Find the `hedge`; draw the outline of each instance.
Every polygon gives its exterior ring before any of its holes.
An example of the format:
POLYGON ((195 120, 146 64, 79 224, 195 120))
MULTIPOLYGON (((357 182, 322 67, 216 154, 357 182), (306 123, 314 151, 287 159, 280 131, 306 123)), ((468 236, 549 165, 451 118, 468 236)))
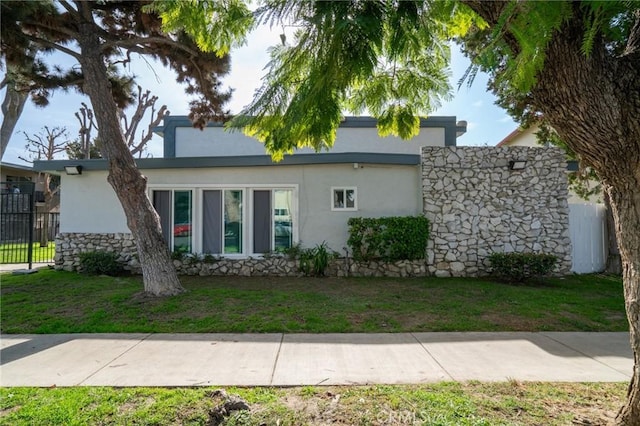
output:
POLYGON ((423 259, 426 255, 426 249, 429 236, 429 220, 422 216, 408 216, 401 217, 365 218, 357 217, 348 219, 349 233, 348 245, 352 252, 355 260, 363 261, 375 259, 382 259, 387 261, 423 259))

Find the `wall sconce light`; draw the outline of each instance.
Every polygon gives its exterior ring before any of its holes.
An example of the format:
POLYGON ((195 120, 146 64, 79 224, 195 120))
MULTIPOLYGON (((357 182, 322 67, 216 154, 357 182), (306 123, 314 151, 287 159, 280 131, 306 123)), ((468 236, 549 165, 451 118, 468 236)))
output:
POLYGON ((64 166, 65 173, 68 175, 81 175, 83 167, 80 165, 72 165, 70 166, 64 166))
POLYGON ((526 167, 527 161, 525 160, 512 160, 508 162, 509 166, 509 170, 522 170, 526 167))

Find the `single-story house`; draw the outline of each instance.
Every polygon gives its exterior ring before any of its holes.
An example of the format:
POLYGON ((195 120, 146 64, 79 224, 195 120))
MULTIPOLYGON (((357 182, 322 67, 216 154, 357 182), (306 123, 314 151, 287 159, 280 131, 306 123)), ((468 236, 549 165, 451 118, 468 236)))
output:
MULTIPOLYGON (((371 217, 417 215, 423 214, 421 156, 422 147, 455 147, 457 138, 466 132, 466 122, 456 122, 456 117, 429 117, 420 121, 420 134, 407 142, 395 137, 380 138, 375 119, 368 117, 346 117, 339 127, 335 144, 330 152, 317 153, 302 148, 276 164, 266 153, 262 144, 240 132, 226 132, 221 123, 212 123, 202 131, 194 128, 186 117, 168 116, 158 131, 164 138, 164 155, 160 158, 137 159, 136 163, 148 180, 149 196, 160 216, 164 235, 171 250, 192 253, 208 253, 234 258, 254 257, 298 244, 308 248, 326 242, 329 248, 343 254, 348 236, 347 219, 354 216, 371 217)), ((128 234, 125 216, 114 192, 107 182, 107 161, 99 160, 63 160, 36 162, 36 169, 60 174, 64 191, 61 204, 60 234, 79 235, 128 234), (80 166, 81 174, 65 174, 65 166, 80 166)), ((88 245, 99 248, 99 243, 88 245)))

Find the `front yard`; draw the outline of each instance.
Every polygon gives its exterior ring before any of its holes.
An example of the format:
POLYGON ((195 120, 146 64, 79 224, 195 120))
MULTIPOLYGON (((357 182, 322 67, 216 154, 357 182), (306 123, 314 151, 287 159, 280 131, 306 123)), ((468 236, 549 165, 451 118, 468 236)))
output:
POLYGON ((343 332, 471 331, 627 331, 628 327, 624 309, 621 279, 602 275, 570 276, 535 285, 508 285, 485 279, 451 278, 447 279, 429 278, 363 278, 183 277, 182 282, 189 292, 172 298, 150 299, 143 295, 141 277, 94 277, 68 272, 42 270, 37 274, 22 276, 5 274, 0 277, 2 304, 0 316, 2 333, 149 332, 258 332, 301 332, 318 333, 343 332))
MULTIPOLYGON (((419 331, 626 331, 627 327, 620 279, 601 275, 570 276, 531 286, 506 285, 486 279, 390 279, 182 277, 188 293, 173 298, 151 299, 142 294, 141 277, 95 277, 43 269, 35 275, 1 275, 1 329, 3 333, 140 332, 390 332, 419 331)), ((366 386, 267 388, 228 388, 227 393, 238 394, 248 403, 250 411, 234 411, 221 423, 227 425, 406 424, 471 425, 525 425, 610 424, 624 400, 627 383, 524 383, 512 381, 500 383, 444 383, 409 386, 366 386)), ((215 412, 220 403, 213 388, 114 388, 79 387, 73 388, 0 388, 0 424, 24 425, 41 424, 219 424, 215 412)))

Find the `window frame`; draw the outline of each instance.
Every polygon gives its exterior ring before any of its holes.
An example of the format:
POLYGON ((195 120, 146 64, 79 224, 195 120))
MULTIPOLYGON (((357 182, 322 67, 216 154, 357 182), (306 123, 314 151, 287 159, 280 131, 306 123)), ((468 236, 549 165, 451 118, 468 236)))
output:
POLYGON ((194 209, 196 198, 196 192, 194 188, 190 187, 163 187, 149 188, 149 198, 155 210, 154 199, 154 191, 165 191, 169 192, 169 207, 170 207, 168 219, 171 225, 171 229, 168 231, 169 241, 166 242, 171 253, 175 252, 175 228, 178 224, 175 223, 176 218, 175 205, 176 200, 175 193, 178 192, 189 192, 189 209, 190 223, 189 236, 189 252, 193 252, 196 240, 194 232, 194 226, 196 218, 196 213, 194 209))
MULTIPOLYGON (((291 245, 299 243, 299 228, 300 224, 299 213, 299 184, 187 184, 183 183, 169 184, 156 184, 150 183, 147 188, 149 197, 152 201, 154 191, 171 191, 173 204, 173 191, 183 191, 188 190, 192 191, 192 202, 191 209, 192 219, 191 248, 193 253, 203 253, 203 230, 204 220, 203 215, 204 191, 211 190, 220 190, 223 198, 225 190, 237 190, 242 191, 242 243, 243 251, 239 253, 224 253, 224 241, 221 245, 222 252, 213 254, 223 258, 239 258, 256 257, 260 258, 267 253, 254 253, 253 224, 253 212, 254 206, 253 194, 254 190, 267 190, 271 192, 272 202, 276 190, 291 190, 291 210, 292 226, 291 245)), ((272 217, 272 239, 271 243, 273 252, 275 230, 272 217)), ((169 248, 173 252, 173 236, 171 232, 171 240, 169 248)), ((174 212, 172 208, 172 220, 174 212)), ((224 222, 222 225, 224 230, 224 222)))
POLYGON ((331 211, 358 211, 358 194, 356 186, 332 186, 330 193, 330 201, 331 211), (353 191, 354 197, 354 203, 353 207, 347 207, 345 201, 345 206, 341 207, 335 205, 335 195, 337 191, 342 191, 344 200, 345 199, 346 201, 347 191, 353 191))

